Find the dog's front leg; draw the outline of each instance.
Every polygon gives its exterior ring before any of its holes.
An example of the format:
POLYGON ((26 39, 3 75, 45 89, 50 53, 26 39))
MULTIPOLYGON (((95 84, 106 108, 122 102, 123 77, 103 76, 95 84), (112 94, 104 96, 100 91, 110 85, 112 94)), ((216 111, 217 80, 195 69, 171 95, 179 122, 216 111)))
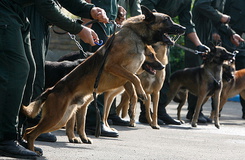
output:
POLYGON ((139 78, 134 74, 130 72, 121 66, 119 65, 114 65, 112 66, 105 66, 105 70, 110 73, 114 75, 125 79, 133 83, 133 85, 134 85, 139 98, 144 101, 145 99, 146 101, 147 97, 144 90, 142 86, 139 78))
POLYGON ((67 123, 66 126, 66 134, 68 138, 69 142, 74 143, 81 143, 81 141, 75 136, 74 131, 75 124, 76 120, 76 114, 74 113, 67 123))
POLYGON ((203 104, 204 100, 206 97, 206 95, 200 94, 199 93, 196 106, 195 111, 193 116, 192 121, 191 123, 192 127, 197 127, 197 123, 201 108, 202 104, 203 104))
POLYGON ((153 101, 153 109, 152 122, 151 127, 154 129, 160 129, 160 127, 157 122, 158 116, 157 118, 158 109, 159 95, 159 91, 155 92, 157 93, 153 93, 152 97, 153 101))
POLYGON ((214 121, 216 128, 220 129, 218 128, 220 128, 219 117, 219 110, 220 100, 220 96, 221 90, 216 90, 214 93, 213 99, 214 113, 214 121))

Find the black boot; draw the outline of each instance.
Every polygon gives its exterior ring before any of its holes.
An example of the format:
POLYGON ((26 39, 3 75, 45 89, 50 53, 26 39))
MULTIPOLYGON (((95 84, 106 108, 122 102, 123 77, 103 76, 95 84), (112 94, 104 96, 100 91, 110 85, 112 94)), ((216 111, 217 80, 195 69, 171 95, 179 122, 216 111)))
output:
MULTIPOLYGON (((144 124, 148 124, 148 122, 146 118, 146 114, 145 107, 142 101, 140 99, 139 103, 140 101, 140 105, 141 111, 139 117, 139 122, 144 124)), ((158 125, 164 125, 164 122, 158 118, 157 121, 158 125)), ((152 112, 151 113, 152 115, 152 112)))
MULTIPOLYGON (((28 149, 28 146, 26 141, 22 139, 17 141, 19 142, 19 144, 27 149, 28 149)), ((42 156, 43 154, 43 152, 41 148, 37 147, 34 146, 34 148, 35 152, 36 152, 40 155, 42 156)))
MULTIPOLYGON (((209 118, 205 116, 204 115, 201 111, 198 118, 198 123, 212 123, 212 120, 209 118)), ((187 119, 192 120, 192 116, 193 118, 194 111, 189 110, 186 116, 187 119)))
POLYGON ((129 121, 124 120, 120 118, 120 117, 115 114, 111 114, 113 115, 109 115, 108 120, 110 121, 111 120, 113 125, 125 126, 129 126, 130 125, 129 121))
POLYGON ((176 120, 171 117, 165 112, 166 113, 162 113, 158 115, 158 118, 164 122, 164 123, 168 125, 168 124, 177 125, 181 125, 181 122, 177 120, 176 120))
POLYGON ((34 159, 35 159, 40 156, 36 153, 27 149, 19 144, 16 140, 8 140, 0 142, 0 155, 3 156, 11 157, 16 158, 34 159))
MULTIPOLYGON (((118 137, 119 135, 117 131, 112 130, 105 125, 105 124, 101 122, 101 135, 99 136, 112 137, 118 137)), ((86 124, 86 128, 85 130, 87 134, 91 135, 95 135, 95 133, 96 127, 94 126, 87 126, 86 124)))

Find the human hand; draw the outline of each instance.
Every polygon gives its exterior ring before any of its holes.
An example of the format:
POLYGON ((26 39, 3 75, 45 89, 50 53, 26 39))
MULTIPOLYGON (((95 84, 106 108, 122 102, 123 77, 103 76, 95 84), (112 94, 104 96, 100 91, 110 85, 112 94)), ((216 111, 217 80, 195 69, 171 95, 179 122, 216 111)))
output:
POLYGON ((233 34, 230 39, 233 44, 237 46, 239 46, 240 42, 244 42, 244 39, 242 38, 237 34, 233 34))
POLYGON ((95 19, 96 19, 100 22, 104 23, 108 23, 109 22, 109 18, 107 16, 105 11, 103 11, 105 10, 98 7, 93 7, 90 12, 92 18, 95 19))
POLYGON ((99 40, 98 35, 94 32, 95 31, 85 26, 84 27, 84 28, 77 34, 81 40, 82 40, 86 43, 90 44, 91 46, 95 46, 95 42, 98 42, 99 40))
POLYGON ((196 47, 196 49, 197 51, 202 52, 206 52, 204 53, 210 52, 210 48, 205 45, 202 44, 196 47))
POLYGON ((118 14, 116 20, 115 20, 117 24, 121 25, 122 23, 126 18, 127 11, 121 6, 118 6, 118 14))
POLYGON ((229 23, 231 18, 229 15, 223 14, 220 20, 222 23, 229 23))

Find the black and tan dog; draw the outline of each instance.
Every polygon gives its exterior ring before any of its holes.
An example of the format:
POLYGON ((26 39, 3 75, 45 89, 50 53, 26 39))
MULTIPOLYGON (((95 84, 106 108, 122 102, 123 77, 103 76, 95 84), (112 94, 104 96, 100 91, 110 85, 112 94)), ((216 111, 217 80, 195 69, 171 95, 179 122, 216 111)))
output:
MULTIPOLYGON (((224 88, 226 88, 226 87, 230 81, 234 79, 234 77, 235 69, 233 64, 229 62, 222 65, 223 70, 222 75, 223 88, 222 88, 221 96, 220 101, 221 101, 222 101, 222 94, 227 95, 227 93, 222 89, 224 88)), ((185 123, 181 118, 181 112, 182 108, 186 102, 188 97, 188 90, 184 89, 180 89, 176 95, 175 96, 173 100, 174 102, 179 103, 178 107, 177 108, 177 119, 180 120, 181 123, 185 123)), ((213 112, 212 111, 210 118, 213 119, 214 115, 211 115, 215 113, 213 112)), ((205 101, 204 101, 203 104, 207 102, 205 101)), ((220 107, 221 106, 221 102, 220 103, 220 107)), ((207 98, 206 100, 208 100, 207 98)))
POLYGON ((202 104, 211 96, 213 96, 214 112, 214 117, 215 125, 218 129, 220 127, 219 120, 219 111, 218 109, 220 101, 220 96, 223 84, 222 81, 222 66, 224 61, 234 59, 234 54, 230 53, 224 48, 219 46, 215 46, 211 45, 210 48, 212 50, 204 55, 204 64, 198 67, 190 68, 186 68, 182 70, 177 71, 171 75, 170 80, 170 86, 169 90, 167 94, 168 99, 166 105, 168 105, 173 99, 180 89, 184 89, 197 96, 198 97, 194 115, 191 123, 192 127, 197 127, 197 121, 200 111, 202 104))
POLYGON ((135 74, 139 70, 145 59, 144 53, 146 44, 153 44, 159 41, 163 41, 163 37, 169 41, 171 41, 166 34, 172 34, 185 29, 181 26, 174 23, 169 16, 159 13, 153 13, 145 7, 142 7, 143 14, 126 20, 120 31, 108 39, 108 41, 91 56, 58 82, 54 87, 48 89, 43 93, 33 102, 28 106, 23 106, 23 112, 31 117, 35 117, 42 108, 42 117, 39 124, 31 128, 26 129, 24 137, 27 141, 29 150, 34 150, 34 140, 42 133, 53 131, 58 129, 64 126, 76 110, 78 106, 83 110, 82 119, 82 124, 78 124, 78 133, 83 143, 91 143, 91 140, 85 135, 85 118, 88 104, 94 99, 92 95, 94 88, 94 83, 102 62, 104 54, 108 52, 107 58, 105 62, 104 69, 101 75, 99 85, 97 89, 98 94, 123 86, 128 81, 132 83, 135 87, 136 92, 139 97, 144 100, 147 98, 139 79, 135 74))

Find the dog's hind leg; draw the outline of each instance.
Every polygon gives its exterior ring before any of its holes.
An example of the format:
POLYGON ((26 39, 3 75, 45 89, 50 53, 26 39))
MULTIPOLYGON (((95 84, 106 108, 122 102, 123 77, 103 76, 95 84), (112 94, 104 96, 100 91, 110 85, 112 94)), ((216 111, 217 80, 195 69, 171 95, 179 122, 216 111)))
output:
POLYGON ((128 115, 129 103, 129 96, 127 92, 125 90, 121 95, 121 100, 119 104, 116 109, 116 112, 119 117, 121 111, 121 117, 123 118, 127 116, 128 115))
POLYGON ((93 98, 92 96, 85 102, 87 103, 85 103, 80 107, 79 108, 77 111, 76 118, 77 116, 77 133, 78 133, 80 138, 82 142, 88 144, 92 144, 92 140, 89 138, 87 136, 85 132, 85 125, 86 119, 87 109, 88 105, 92 102, 93 98))
MULTIPOLYGON (((112 104, 116 96, 124 90, 123 86, 118 88, 111 91, 109 91, 104 93, 104 111, 102 121, 106 126, 110 128, 110 127, 107 121, 108 119, 109 114, 111 107, 112 104)), ((117 131, 116 129, 112 128, 111 128, 112 130, 117 131)))
MULTIPOLYGON (((136 111, 137 101, 138 99, 137 94, 134 87, 132 83, 128 82, 124 85, 124 87, 127 93, 127 105, 129 100, 130 101, 129 104, 129 109, 128 111, 130 119, 130 125, 131 127, 135 127, 136 125, 135 121, 136 111)), ((122 111, 125 112, 127 111, 122 111)))
POLYGON ((174 101, 180 104, 178 105, 177 110, 177 117, 179 121, 183 124, 185 123, 181 118, 181 112, 182 108, 186 102, 188 97, 188 91, 186 90, 184 91, 180 90, 180 92, 174 97, 174 101))

